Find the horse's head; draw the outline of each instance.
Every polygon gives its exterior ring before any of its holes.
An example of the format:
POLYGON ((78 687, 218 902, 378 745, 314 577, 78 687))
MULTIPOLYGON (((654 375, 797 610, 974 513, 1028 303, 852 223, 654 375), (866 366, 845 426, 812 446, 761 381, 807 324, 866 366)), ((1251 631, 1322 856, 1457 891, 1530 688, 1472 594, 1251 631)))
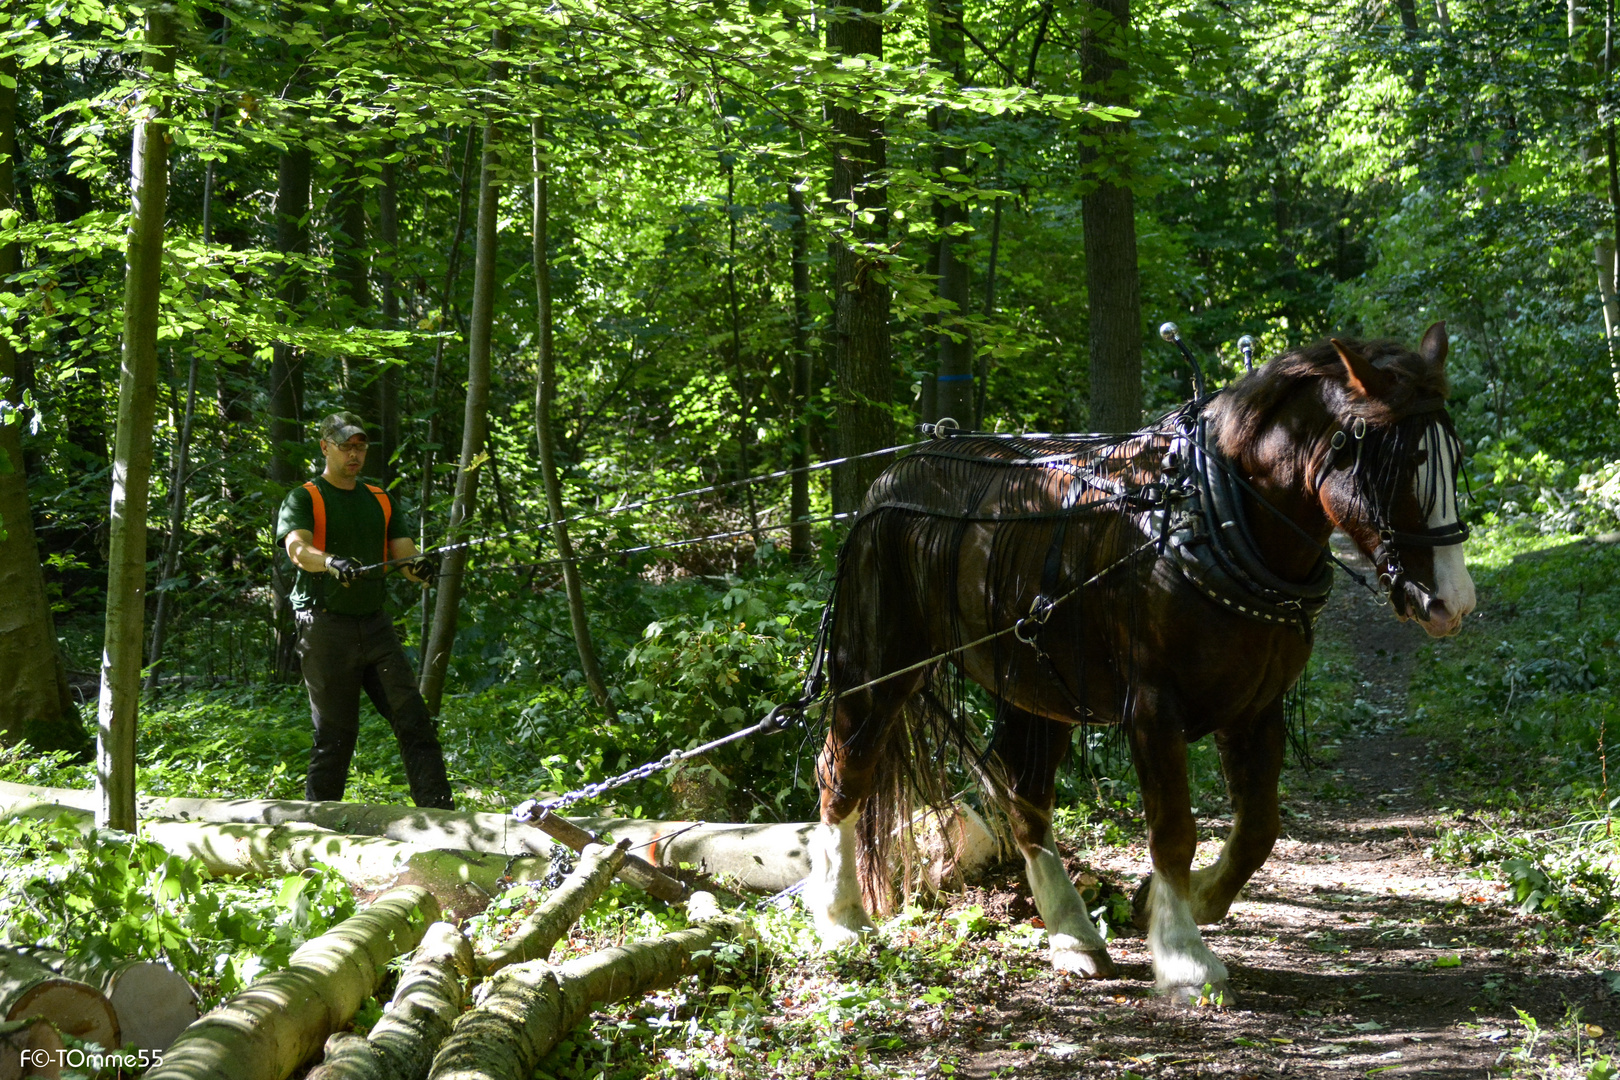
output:
POLYGON ((1463 454, 1445 403, 1449 391, 1445 371, 1448 340, 1443 322, 1427 330, 1416 353, 1392 342, 1331 342, 1343 371, 1324 381, 1324 400, 1336 424, 1321 452, 1316 483, 1324 512, 1370 557, 1399 619, 1416 618, 1432 637, 1454 634, 1476 603, 1475 590, 1464 561, 1463 544, 1469 532, 1460 517, 1456 488, 1463 454))

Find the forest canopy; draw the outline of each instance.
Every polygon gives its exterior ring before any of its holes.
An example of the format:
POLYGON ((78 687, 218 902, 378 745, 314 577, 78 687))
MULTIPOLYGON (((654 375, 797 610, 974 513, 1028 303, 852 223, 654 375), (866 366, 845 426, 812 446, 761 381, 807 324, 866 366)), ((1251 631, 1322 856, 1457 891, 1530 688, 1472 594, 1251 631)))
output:
MULTIPOLYGON (((1620 223, 1606 11, 1577 2, 1137 2, 668 3, 187 2, 10 4, 0 20, 0 377, 5 424, 0 426, 1 621, 38 631, 0 640, 0 666, 19 675, 0 712, 7 738, 75 750, 122 595, 134 596, 134 660, 152 694, 183 680, 252 686, 293 677, 285 564, 271 534, 277 505, 319 467, 313 424, 334 410, 354 410, 377 429, 367 475, 411 510, 423 548, 477 540, 447 560, 435 594, 395 586, 410 655, 446 657, 429 700, 512 685, 507 738, 534 738, 560 715, 602 715, 593 760, 608 769, 651 729, 697 740, 789 696, 839 526, 881 459, 745 486, 733 481, 898 445, 941 416, 995 432, 1087 430, 1139 424, 1189 396, 1187 371, 1154 330, 1172 319, 1219 384, 1242 370, 1236 339, 1253 334, 1262 358, 1330 334, 1415 340, 1436 320, 1450 328, 1452 411, 1470 456, 1471 516, 1612 529, 1620 509, 1614 254, 1620 223), (143 160, 165 178, 151 295, 132 303, 143 160), (571 517, 582 611, 570 613, 549 521, 571 517), (134 453, 149 452, 149 482, 123 465, 125 422, 134 453), (582 621, 601 657, 597 675, 578 644, 582 621), (121 507, 131 508, 145 537, 125 537, 121 507), (149 358, 132 360, 132 333, 150 336, 149 358)), ((103 688, 104 716, 133 709, 103 688)))

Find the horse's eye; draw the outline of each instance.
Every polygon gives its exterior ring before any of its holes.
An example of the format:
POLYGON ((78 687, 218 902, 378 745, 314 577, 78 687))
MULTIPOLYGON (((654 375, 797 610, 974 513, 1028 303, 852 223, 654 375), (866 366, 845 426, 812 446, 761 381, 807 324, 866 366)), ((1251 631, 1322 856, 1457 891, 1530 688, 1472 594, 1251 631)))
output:
POLYGON ((1412 453, 1411 460, 1414 465, 1422 465, 1427 462, 1429 455, 1428 449, 1421 449, 1412 453))

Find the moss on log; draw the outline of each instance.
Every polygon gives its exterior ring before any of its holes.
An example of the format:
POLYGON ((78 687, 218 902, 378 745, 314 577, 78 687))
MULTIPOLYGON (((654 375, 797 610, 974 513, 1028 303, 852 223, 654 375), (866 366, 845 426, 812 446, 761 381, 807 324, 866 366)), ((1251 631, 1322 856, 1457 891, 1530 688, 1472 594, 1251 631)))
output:
POLYGON ((505 942, 480 960, 479 969, 486 976, 513 964, 546 959, 557 941, 604 892, 623 863, 627 840, 614 847, 587 845, 575 869, 533 914, 529 916, 505 942))

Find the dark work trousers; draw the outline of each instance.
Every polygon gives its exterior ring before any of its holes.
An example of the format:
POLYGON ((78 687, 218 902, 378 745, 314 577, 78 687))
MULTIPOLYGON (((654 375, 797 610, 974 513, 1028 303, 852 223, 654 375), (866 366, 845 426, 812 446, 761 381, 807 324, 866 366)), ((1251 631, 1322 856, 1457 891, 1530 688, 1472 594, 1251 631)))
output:
POLYGON ((306 800, 341 800, 358 734, 360 693, 362 688, 392 727, 401 754, 413 800, 419 807, 454 808, 438 735, 387 613, 362 616, 299 612, 298 653, 311 705, 314 732, 305 790, 306 800))

